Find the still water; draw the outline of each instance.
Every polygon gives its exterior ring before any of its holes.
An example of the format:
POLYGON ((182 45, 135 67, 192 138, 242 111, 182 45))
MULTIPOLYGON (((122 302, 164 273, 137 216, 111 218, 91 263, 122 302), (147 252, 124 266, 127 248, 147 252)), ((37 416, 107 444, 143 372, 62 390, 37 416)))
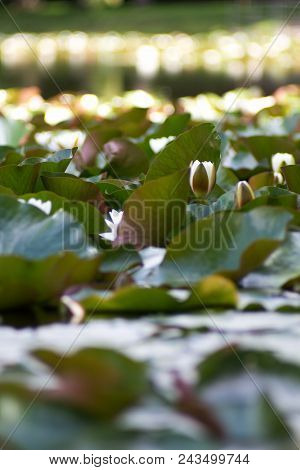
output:
POLYGON ((45 68, 37 63, 10 65, 0 64, 0 88, 38 86, 41 90, 44 97, 48 98, 55 95, 61 91, 84 92, 92 93, 108 98, 133 89, 143 89, 173 99, 181 96, 196 95, 203 92, 212 92, 220 94, 237 87, 244 86, 247 80, 246 86, 259 85, 266 94, 271 93, 280 86, 290 83, 300 83, 300 72, 277 75, 266 72, 249 80, 246 73, 236 76, 228 74, 222 71, 211 71, 201 68, 169 72, 161 68, 150 76, 144 76, 134 66, 113 64, 106 64, 94 62, 74 64, 67 61, 58 61, 45 68))

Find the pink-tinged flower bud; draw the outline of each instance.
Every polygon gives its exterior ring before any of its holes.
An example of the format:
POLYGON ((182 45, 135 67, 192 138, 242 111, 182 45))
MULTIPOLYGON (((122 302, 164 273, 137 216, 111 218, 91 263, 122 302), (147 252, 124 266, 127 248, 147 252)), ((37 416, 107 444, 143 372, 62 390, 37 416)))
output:
POLYGON ((236 194, 235 192, 236 205, 238 209, 242 208, 244 205, 251 201, 255 199, 255 196, 253 191, 251 187, 248 183, 247 181, 240 181, 236 186, 236 194))
POLYGON ((204 196, 209 194, 213 189, 216 183, 216 171, 215 166, 212 162, 208 161, 201 162, 197 160, 193 162, 191 162, 190 168, 190 186, 194 194, 198 197, 204 196))

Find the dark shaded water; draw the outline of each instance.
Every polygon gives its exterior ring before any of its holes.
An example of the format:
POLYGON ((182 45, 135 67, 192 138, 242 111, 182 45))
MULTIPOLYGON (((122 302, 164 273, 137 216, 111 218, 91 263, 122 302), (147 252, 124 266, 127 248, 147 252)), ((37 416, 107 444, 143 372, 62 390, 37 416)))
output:
POLYGON ((103 65, 98 63, 80 64, 71 64, 67 62, 58 62, 45 68, 36 64, 32 64, 9 66, 0 65, 0 88, 39 86, 44 97, 48 98, 62 91, 85 92, 92 93, 109 98, 129 90, 140 88, 163 95, 169 98, 177 98, 181 96, 194 95, 204 92, 213 92, 221 94, 231 89, 242 86, 259 85, 266 94, 272 93, 277 87, 290 83, 300 83, 300 74, 296 73, 283 76, 276 76, 265 73, 262 77, 245 82, 247 78, 246 76, 232 77, 222 72, 213 72, 202 69, 172 73, 161 70, 152 77, 141 77, 134 66, 103 65))

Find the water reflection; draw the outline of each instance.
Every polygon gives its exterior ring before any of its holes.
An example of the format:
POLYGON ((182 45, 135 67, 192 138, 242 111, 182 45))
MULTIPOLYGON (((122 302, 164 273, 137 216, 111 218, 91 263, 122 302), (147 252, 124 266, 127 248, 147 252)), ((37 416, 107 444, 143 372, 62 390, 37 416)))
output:
MULTIPOLYGON (((84 92, 92 93, 110 100, 115 95, 122 95, 124 91, 142 89, 173 99, 183 96, 194 95, 205 92, 211 92, 222 94, 227 91, 244 85, 246 75, 236 76, 231 76, 223 71, 212 71, 202 68, 197 68, 193 70, 183 70, 173 73, 160 68, 151 76, 142 75, 136 65, 131 65, 105 64, 97 62, 81 63, 76 64, 61 60, 44 69, 39 63, 16 64, 12 66, 0 64, 0 78, 1 88, 36 86, 40 87, 43 97, 48 98, 57 94, 61 91, 84 92)), ((247 85, 259 85, 263 90, 265 94, 271 94, 277 87, 290 83, 300 83, 300 73, 295 72, 284 75, 265 72, 261 76, 252 78, 247 85)))

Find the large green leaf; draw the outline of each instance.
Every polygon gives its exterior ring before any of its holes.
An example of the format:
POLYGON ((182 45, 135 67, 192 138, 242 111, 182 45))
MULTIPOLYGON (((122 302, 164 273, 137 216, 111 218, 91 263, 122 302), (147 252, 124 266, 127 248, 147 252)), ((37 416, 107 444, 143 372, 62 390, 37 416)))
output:
POLYGON ((74 149, 66 149, 58 151, 52 154, 41 157, 30 157, 23 160, 20 166, 25 165, 35 165, 40 164, 41 171, 46 172, 64 172, 67 168, 71 160, 74 156, 77 149, 73 148, 74 149))
POLYGON ((255 287, 259 288, 263 287, 278 288, 289 282, 300 278, 300 259, 299 255, 300 245, 300 232, 290 232, 288 235, 284 243, 268 257, 262 266, 254 272, 250 274, 244 279, 243 284, 248 287, 255 287))
POLYGON ((263 441, 264 448, 271 439, 273 444, 284 448, 297 446, 295 441, 291 438, 291 429, 290 424, 282 412, 282 407, 278 408, 278 402, 273 401, 274 394, 269 391, 274 389, 274 377, 276 373, 280 378, 280 386, 289 386, 290 378, 299 379, 300 368, 296 365, 291 364, 278 358, 270 352, 244 348, 229 344, 227 347, 223 348, 212 354, 199 365, 199 384, 198 389, 202 396, 204 395, 206 402, 214 411, 216 416, 225 428, 227 436, 235 442, 238 440, 243 448, 248 446, 250 442, 256 447, 260 447, 263 441))
POLYGON ((131 186, 129 181, 116 179, 106 179, 96 183, 101 192, 105 198, 105 199, 109 205, 118 209, 128 198, 132 193, 135 188, 131 186))
POLYGON ((60 380, 57 388, 57 392, 52 399, 77 408, 93 417, 108 419, 113 417, 123 410, 137 402, 147 390, 146 368, 144 363, 135 361, 118 352, 106 349, 87 348, 66 356, 62 356, 50 350, 36 350, 33 355, 54 370, 55 374, 60 380))
POLYGON ((190 190, 188 182, 188 175, 187 170, 184 170, 146 183, 141 187, 133 192, 124 205, 124 215, 120 225, 116 244, 128 244, 141 247, 150 245, 157 246, 163 245, 171 234, 177 232, 183 225, 185 221, 185 213, 186 203, 190 190))
POLYGON ((4 186, 11 189, 14 193, 19 195, 33 191, 37 180, 39 175, 40 168, 39 164, 35 165, 22 166, 18 165, 11 164, 9 165, 0 166, 0 185, 4 186))
POLYGON ((94 257, 89 259, 85 259, 71 252, 66 252, 53 255, 43 259, 26 259, 22 257, 14 255, 0 255, 0 311, 50 301, 57 300, 66 288, 79 284, 90 282, 94 279, 97 273, 100 261, 99 256, 94 257))
POLYGON ((200 374, 199 378, 201 384, 205 384, 215 380, 221 376, 231 375, 245 370, 254 371, 252 370, 274 373, 279 372, 283 375, 290 375, 299 380, 300 378, 300 368, 299 366, 280 359, 274 356, 271 352, 232 347, 228 346, 211 355, 200 365, 199 370, 200 374))
POLYGON ((259 266, 284 238, 286 234, 286 227, 291 217, 289 213, 281 208, 261 207, 248 212, 221 212, 195 222, 173 239, 167 251, 167 255, 151 280, 156 284, 183 285, 195 282, 202 277, 216 273, 224 274, 230 277, 237 278, 259 266))
POLYGON ((170 143, 156 156, 151 165, 146 180, 148 181, 174 173, 189 167, 191 161, 195 160, 204 161, 212 161, 217 167, 220 160, 220 138, 212 124, 201 124, 185 132, 177 137, 177 139, 170 143))
POLYGON ((139 312, 165 312, 184 311, 209 307, 234 307, 237 303, 237 292, 234 284, 229 280, 220 276, 211 276, 201 281, 194 285, 192 291, 184 290, 166 290, 162 288, 150 288, 133 285, 127 286, 119 289, 114 292, 101 292, 94 290, 84 290, 76 294, 74 297, 86 310, 94 312, 124 312, 128 314, 133 314, 139 312))
POLYGON ((22 199, 27 200, 33 198, 44 202, 49 201, 51 202, 51 215, 61 209, 71 214, 74 219, 83 224, 88 234, 93 235, 97 235, 105 230, 105 225, 103 216, 97 207, 87 202, 81 201, 71 201, 52 192, 48 191, 41 191, 41 192, 22 195, 22 199))
POLYGON ((300 165, 290 165, 282 168, 288 187, 290 190, 298 194, 300 194, 300 165))
POLYGON ((54 375, 55 383, 50 389, 45 386, 40 390, 33 385, 22 384, 19 380, 13 383, 8 379, 0 384, 1 394, 12 399, 16 398, 28 404, 39 392, 39 403, 51 405, 55 414, 56 407, 60 406, 60 412, 64 415, 66 409, 74 411, 91 419, 97 420, 98 426, 104 421, 105 427, 109 426, 109 420, 115 418, 119 413, 136 404, 148 390, 148 382, 146 374, 146 365, 142 362, 135 361, 120 353, 109 349, 86 348, 65 356, 48 349, 38 349, 31 352, 36 361, 54 375))
POLYGON ((139 146, 128 140, 123 138, 115 139, 108 142, 104 145, 103 150, 108 161, 107 170, 113 177, 124 178, 131 178, 136 177, 143 173, 147 172, 149 165, 149 160, 147 156, 139 146))
POLYGON ((100 208, 104 199, 101 193, 96 184, 86 181, 76 176, 62 173, 43 173, 41 176, 42 181, 46 189, 55 193, 70 200, 77 200, 89 202, 92 202, 98 205, 100 208))
POLYGON ((289 153, 293 154, 297 153, 295 143, 290 139, 288 135, 252 135, 250 136, 242 136, 241 139, 246 145, 254 156, 258 161, 263 161, 265 158, 269 161, 274 154, 278 153, 289 153))
POLYGON ((20 202, 14 198, 4 195, 0 195, 0 255, 18 255, 30 259, 39 259, 48 257, 64 250, 68 250, 82 252, 87 248, 86 234, 82 225, 77 222, 67 213, 63 211, 58 211, 53 216, 48 216, 40 210, 32 205, 20 202))
POLYGON ((158 138, 163 137, 176 136, 184 131, 190 120, 190 115, 187 113, 182 113, 180 114, 174 114, 169 116, 162 124, 156 125, 154 132, 149 133, 148 138, 158 138))
POLYGON ((101 268, 101 272, 106 273, 120 273, 126 271, 133 266, 137 266, 141 264, 141 259, 137 251, 130 247, 125 246, 121 246, 114 249, 109 249, 104 251, 102 255, 101 268))

